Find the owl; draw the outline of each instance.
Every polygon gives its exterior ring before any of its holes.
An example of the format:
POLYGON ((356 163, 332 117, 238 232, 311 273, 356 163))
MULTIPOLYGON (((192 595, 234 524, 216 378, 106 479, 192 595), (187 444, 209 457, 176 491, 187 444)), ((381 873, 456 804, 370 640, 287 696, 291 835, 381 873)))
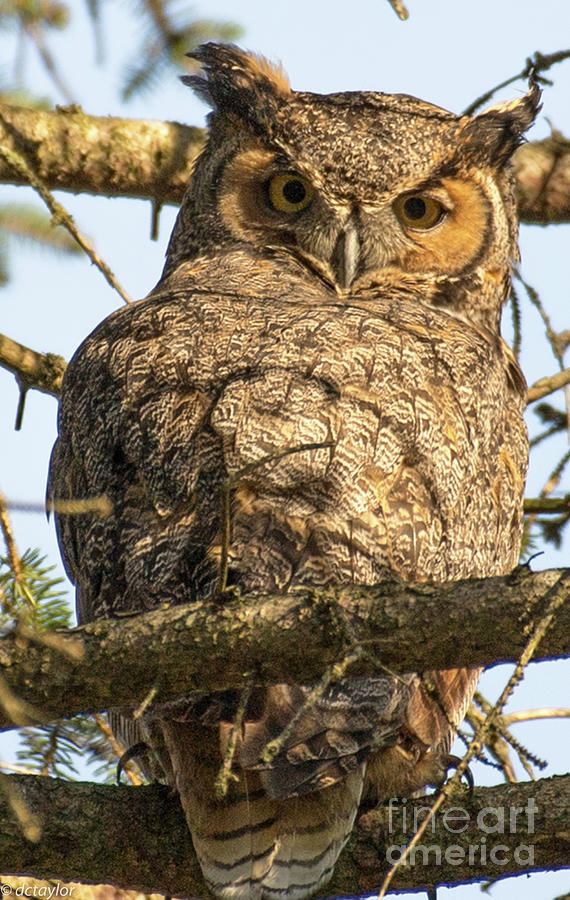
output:
MULTIPOLYGON (((237 604, 245 595, 281 595, 310 585, 373 584, 396 575, 406 580, 441 582, 508 573, 518 561, 528 447, 522 416, 526 383, 500 332, 500 317, 517 251, 517 224, 510 159, 540 106, 538 89, 472 117, 458 116, 410 96, 363 92, 322 95, 292 91, 282 70, 231 45, 205 44, 194 54, 202 73, 184 78, 211 106, 208 141, 198 159, 170 241, 163 276, 146 298, 111 315, 80 345, 65 374, 49 489, 52 502, 106 495, 112 509, 108 515, 57 515, 58 536, 67 571, 76 585, 79 622, 173 604, 237 604)), ((113 712, 114 727, 127 743, 145 740, 161 775, 179 794, 205 880, 214 894, 225 900, 300 900, 323 888, 352 829, 360 805, 412 794, 445 778, 451 744, 476 685, 478 669, 452 669, 404 676, 346 674, 309 704, 310 684, 253 684, 239 729, 232 730, 242 694, 232 689, 190 694, 150 708, 136 723, 120 710, 113 712), (213 787, 232 733, 237 739, 230 790, 222 797, 213 787), (276 756, 268 763, 262 750, 287 728, 276 756)))

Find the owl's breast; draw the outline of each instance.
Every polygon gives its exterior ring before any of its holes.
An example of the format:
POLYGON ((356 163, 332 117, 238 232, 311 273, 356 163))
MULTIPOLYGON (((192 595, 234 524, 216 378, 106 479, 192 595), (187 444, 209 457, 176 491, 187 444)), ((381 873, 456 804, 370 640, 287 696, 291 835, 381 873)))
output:
POLYGON ((245 572, 263 567, 269 547, 281 547, 282 574, 271 587, 332 580, 376 581, 390 569, 407 578, 446 580, 503 571, 516 563, 527 448, 520 401, 511 391, 498 349, 464 323, 436 311, 379 301, 369 305, 322 305, 308 309, 248 310, 248 321, 265 318, 264 334, 275 338, 241 344, 209 422, 223 441, 225 466, 234 483, 234 559, 245 572))
POLYGON ((527 449, 521 398, 510 387, 500 350, 479 332, 442 311, 395 298, 345 304, 326 293, 291 301, 291 285, 275 293, 219 294, 181 290, 158 293, 107 320, 81 347, 70 368, 61 415, 61 435, 53 466, 56 496, 70 491, 58 473, 75 468, 74 480, 85 496, 107 492, 115 510, 107 521, 63 525, 70 557, 89 542, 98 549, 85 582, 89 590, 116 590, 119 556, 124 577, 122 596, 141 590, 158 597, 166 590, 181 602, 215 589, 217 569, 225 550, 229 550, 230 579, 247 592, 285 590, 294 585, 349 581, 374 583, 391 571, 410 579, 446 580, 508 571, 517 561, 527 449), (222 496, 230 496, 229 525, 223 525, 222 496), (107 545, 114 563, 107 566, 100 547, 107 545))

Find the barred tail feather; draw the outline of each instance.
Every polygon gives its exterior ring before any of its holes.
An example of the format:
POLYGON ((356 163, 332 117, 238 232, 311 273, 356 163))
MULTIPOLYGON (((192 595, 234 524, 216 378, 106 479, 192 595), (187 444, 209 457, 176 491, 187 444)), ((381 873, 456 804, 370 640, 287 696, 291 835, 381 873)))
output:
POLYGON ((330 879, 337 859, 352 830, 363 787, 364 765, 331 787, 299 796, 275 799, 266 795, 257 772, 242 771, 227 800, 218 802, 213 795, 213 772, 205 779, 204 766, 211 768, 211 758, 206 762, 207 748, 200 754, 181 737, 187 727, 171 723, 162 723, 175 775, 175 782, 193 839, 195 850, 208 886, 215 895, 225 900, 299 900, 310 896, 330 879))
POLYGON ((332 875, 336 861, 352 830, 362 789, 363 773, 353 773, 345 781, 326 790, 299 797, 276 801, 263 796, 229 803, 209 822, 214 828, 219 820, 225 827, 223 831, 206 833, 206 829, 193 827, 192 814, 187 816, 196 851, 205 878, 212 892, 224 900, 303 900, 327 883, 332 875))

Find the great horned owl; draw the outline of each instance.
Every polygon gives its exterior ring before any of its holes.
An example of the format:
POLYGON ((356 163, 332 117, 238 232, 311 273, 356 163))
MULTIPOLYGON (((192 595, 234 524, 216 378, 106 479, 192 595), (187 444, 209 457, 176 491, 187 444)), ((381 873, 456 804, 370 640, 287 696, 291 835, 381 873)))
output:
MULTIPOLYGON (((69 575, 76 584, 80 622, 169 603, 207 602, 224 579, 242 594, 285 593, 300 586, 376 582, 395 573, 406 579, 443 581, 507 573, 518 561, 527 448, 523 419, 524 379, 499 333, 500 310, 509 292, 511 262, 517 255, 517 224, 509 160, 538 109, 538 89, 473 118, 458 116, 409 96, 353 92, 325 96, 291 91, 283 71, 232 46, 205 44, 196 54, 204 73, 186 79, 212 106, 209 140, 198 160, 171 239, 163 277, 147 298, 108 317, 79 348, 65 374, 50 489, 53 500, 108 495, 113 510, 106 518, 58 515, 59 540, 69 575), (221 520, 220 486, 231 483, 230 532, 221 520)), ((332 684, 316 705, 302 709, 309 688, 293 684, 255 687, 245 713, 233 766, 238 780, 225 800, 213 788, 237 708, 237 692, 192 695, 150 712, 143 725, 160 754, 166 776, 179 792, 206 881, 219 898, 304 898, 326 883, 352 828, 361 799, 406 795, 442 778, 452 737, 472 695, 478 671, 463 669, 428 673, 436 694, 428 696, 420 677, 347 676, 332 684), (262 749, 297 714, 295 725, 271 766, 259 763, 262 749)))

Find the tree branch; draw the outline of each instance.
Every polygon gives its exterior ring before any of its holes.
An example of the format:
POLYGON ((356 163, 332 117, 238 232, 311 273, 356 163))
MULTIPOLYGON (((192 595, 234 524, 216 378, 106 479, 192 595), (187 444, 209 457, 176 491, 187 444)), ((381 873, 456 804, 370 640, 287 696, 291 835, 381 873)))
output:
MULTIPOLYGON (((58 108, 53 111, 38 111, 1 104, 0 109, 0 143, 23 154, 36 173, 49 188, 108 196, 121 196, 153 199, 166 204, 179 204, 190 176, 193 161, 203 145, 204 133, 201 129, 172 123, 89 116, 78 107, 58 108)), ((522 221, 541 224, 570 221, 570 141, 558 133, 545 140, 524 145, 515 154, 515 167, 518 186, 519 214, 522 221)), ((26 183, 5 163, 0 161, 0 182, 14 184, 26 183)))
POLYGON ((555 132, 552 136, 542 141, 530 142, 521 146, 514 155, 516 185, 520 221, 532 224, 566 223, 570 221, 570 140, 555 132))
POLYGON ((23 388, 31 387, 56 397, 60 394, 62 377, 66 367, 66 362, 61 356, 49 353, 45 354, 40 353, 19 343, 0 333, 0 365, 13 373, 23 388))
POLYGON ((565 513, 570 509, 570 495, 562 497, 549 497, 527 498, 524 502, 524 508, 525 514, 532 515, 542 513, 548 514, 565 513))
MULTIPOLYGON (((86 882, 109 882, 123 888, 204 898, 211 896, 205 890, 178 799, 162 786, 115 787, 65 781, 39 776, 10 776, 32 812, 42 820, 42 837, 36 844, 25 840, 5 798, 0 795, 0 843, 4 875, 21 874, 86 882)), ((568 866, 568 835, 570 828, 570 775, 532 782, 476 789, 472 796, 462 792, 436 816, 434 833, 431 829, 416 854, 416 864, 399 870, 393 884, 400 890, 499 878, 513 874, 568 866)), ((425 797, 364 812, 336 868, 333 880, 324 891, 328 897, 375 892, 387 868, 386 851, 394 858, 413 834, 434 798, 425 797)))
POLYGON ((536 381, 529 389, 527 393, 527 405, 552 393, 570 383, 570 367, 561 371, 557 372, 550 376, 546 376, 536 381))
MULTIPOLYGON (((81 193, 154 199, 164 203, 176 204, 180 202, 189 179, 193 162, 203 143, 205 133, 200 129, 173 123, 89 116, 78 107, 57 108, 52 111, 34 110, 0 104, 0 143, 22 154, 47 187, 81 193)), ((0 161, 0 182, 25 185, 26 179, 14 172, 8 164, 0 161)))
MULTIPOLYGON (((569 570, 550 570, 534 573, 521 566, 508 576, 456 582, 445 585, 411 584, 389 579, 377 586, 352 585, 306 590, 283 596, 236 599, 168 608, 125 618, 98 621, 66 633, 77 651, 82 652, 82 663, 63 655, 60 648, 45 647, 15 632, 0 641, 0 670, 10 690, 42 711, 43 720, 141 702, 152 688, 158 688, 158 703, 191 691, 210 690, 244 686, 244 659, 257 680, 268 683, 299 681, 307 684, 318 681, 326 668, 353 652, 355 640, 383 666, 398 673, 470 665, 492 665, 500 661, 516 660, 526 641, 525 633, 531 622, 537 620, 554 595, 570 597, 569 570)), ((565 604, 536 654, 537 658, 561 657, 570 654, 570 604, 565 604)), ((351 674, 375 669, 371 662, 352 667, 351 674)), ((11 727, 5 715, 0 714, 0 727, 11 727)))

